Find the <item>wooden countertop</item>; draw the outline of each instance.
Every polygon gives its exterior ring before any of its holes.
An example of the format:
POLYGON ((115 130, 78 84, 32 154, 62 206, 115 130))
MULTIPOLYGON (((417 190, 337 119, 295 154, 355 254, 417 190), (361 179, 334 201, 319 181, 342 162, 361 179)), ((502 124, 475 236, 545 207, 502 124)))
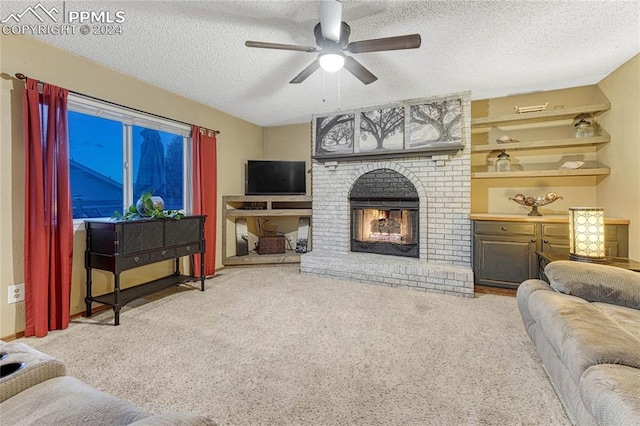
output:
MULTIPOLYGON (((568 223, 568 215, 554 215, 532 216, 520 214, 483 213, 474 213, 469 216, 470 220, 483 221, 495 221, 518 222, 547 223, 568 223)), ((630 223, 629 219, 605 217, 605 224, 626 225, 630 223)))

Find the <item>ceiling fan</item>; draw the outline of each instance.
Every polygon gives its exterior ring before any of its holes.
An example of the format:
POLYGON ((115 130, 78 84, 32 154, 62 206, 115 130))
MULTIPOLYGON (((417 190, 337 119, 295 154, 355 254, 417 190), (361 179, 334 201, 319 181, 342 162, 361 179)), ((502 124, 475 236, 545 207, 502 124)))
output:
POLYGON ((341 20, 342 10, 342 3, 338 0, 320 0, 320 22, 315 26, 314 31, 317 47, 252 41, 246 41, 245 46, 250 47, 298 51, 312 53, 318 53, 318 57, 289 82, 295 84, 301 83, 320 67, 329 72, 335 72, 343 67, 366 85, 378 80, 376 76, 351 56, 347 56, 344 51, 354 54, 361 53, 419 48, 421 44, 421 38, 419 34, 415 34, 384 38, 349 42, 350 30, 349 25, 341 20))

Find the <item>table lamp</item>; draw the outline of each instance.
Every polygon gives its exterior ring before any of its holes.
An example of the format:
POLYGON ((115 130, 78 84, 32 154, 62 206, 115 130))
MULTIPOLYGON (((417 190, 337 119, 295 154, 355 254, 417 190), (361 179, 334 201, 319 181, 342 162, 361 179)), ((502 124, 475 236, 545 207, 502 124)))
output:
POLYGON ((604 215, 604 209, 595 207, 569 207, 569 221, 570 239, 569 258, 573 260, 600 263, 605 263, 605 238, 604 215))

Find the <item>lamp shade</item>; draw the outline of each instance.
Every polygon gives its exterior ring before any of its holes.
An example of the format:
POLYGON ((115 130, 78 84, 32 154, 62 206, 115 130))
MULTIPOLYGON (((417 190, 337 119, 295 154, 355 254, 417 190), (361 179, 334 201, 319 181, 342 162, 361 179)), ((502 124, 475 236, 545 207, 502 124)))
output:
POLYGON ((335 72, 339 70, 344 66, 345 60, 345 55, 340 52, 333 52, 331 53, 321 53, 318 58, 319 63, 322 68, 323 69, 328 72, 335 72))
POLYGON ((571 260, 592 261, 604 261, 605 255, 605 240, 604 209, 595 207, 569 207, 569 214, 570 245, 569 249, 571 260))

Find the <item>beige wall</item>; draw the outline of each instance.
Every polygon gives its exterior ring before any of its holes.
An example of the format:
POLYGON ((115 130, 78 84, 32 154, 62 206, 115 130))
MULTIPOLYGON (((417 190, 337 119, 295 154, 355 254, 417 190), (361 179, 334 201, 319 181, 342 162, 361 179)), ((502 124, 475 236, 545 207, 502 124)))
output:
POLYGON ((611 102, 612 106, 610 111, 602 115, 600 122, 611 135, 611 142, 599 150, 597 154, 598 161, 611 166, 611 175, 597 184, 597 205, 604 208, 607 216, 625 217, 631 220, 629 231, 629 257, 640 261, 640 100, 640 53, 601 81, 598 85, 611 102))
POLYGON ((275 160, 305 160, 308 172, 306 184, 307 194, 311 195, 311 127, 310 123, 298 124, 265 128, 265 158, 275 160))
MULTIPOLYGON (((243 163, 250 158, 262 158, 264 154, 263 128, 102 66, 28 37, 11 35, 0 35, 0 162, 0 204, 6 217, 0 224, 0 337, 9 337, 24 330, 24 303, 7 304, 7 286, 24 282, 23 268, 24 188, 24 164, 22 106, 23 82, 10 77, 19 72, 34 78, 92 96, 178 120, 220 130, 218 141, 218 195, 243 193, 243 163)), ((79 225, 74 237, 74 262, 72 292, 72 313, 83 312, 84 284, 83 253, 85 248, 83 226, 79 225)), ((170 262, 125 272, 122 277, 123 286, 164 275, 170 270, 170 262)), ((93 277, 98 291, 107 291, 111 282, 111 274, 96 272, 93 277)), ((221 234, 217 232, 217 266, 221 266, 221 234)), ((220 229, 220 211, 219 207, 217 229, 220 229)))

